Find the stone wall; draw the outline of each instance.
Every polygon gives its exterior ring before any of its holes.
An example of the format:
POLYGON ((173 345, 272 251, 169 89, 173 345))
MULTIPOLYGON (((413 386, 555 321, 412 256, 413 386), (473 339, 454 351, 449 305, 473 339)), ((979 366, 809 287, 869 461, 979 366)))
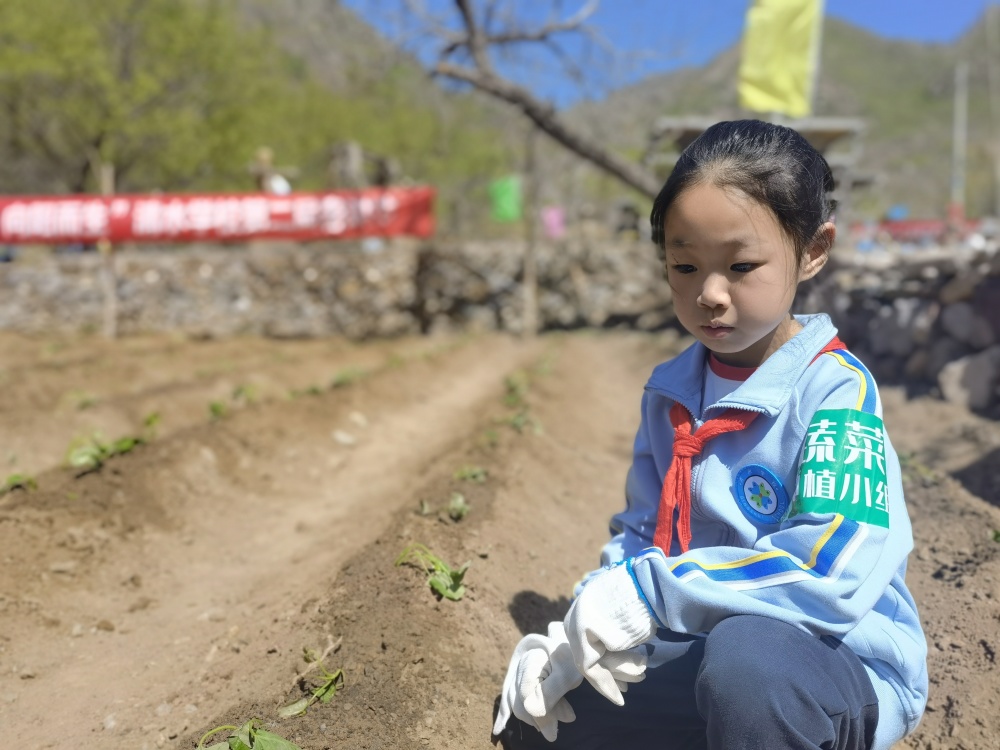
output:
MULTIPOLYGON (((255 243, 251 245, 129 249, 117 254, 120 332, 171 330, 207 337, 249 333, 283 337, 310 337, 337 334, 359 339, 469 329, 522 329, 521 269, 524 245, 512 242, 429 243, 394 241, 390 243, 310 244, 255 243)), ((1000 411, 1000 255, 982 253, 936 251, 917 254, 869 254, 837 252, 820 278, 801 289, 796 309, 805 312, 828 311, 850 347, 882 382, 903 382, 981 411, 1000 411)), ((676 324, 656 252, 644 241, 596 247, 573 243, 540 245, 538 252, 539 316, 544 329, 624 326, 651 331, 676 324)), ((24 253, 12 263, 0 264, 0 328, 27 331, 100 329, 103 302, 99 258, 93 253, 61 254, 24 253)))
POLYGON ((946 399, 981 411, 997 410, 1000 373, 1000 254, 982 252, 936 250, 909 255, 892 254, 836 256, 819 281, 800 291, 798 306, 803 312, 828 311, 853 352, 866 363, 880 382, 897 382, 936 392, 946 399))
MULTIPOLYGON (((461 246, 394 241, 390 243, 290 244, 273 243, 232 246, 193 246, 123 250, 115 255, 121 333, 170 330, 209 337, 248 333, 285 337, 305 337, 339 334, 358 339, 470 328, 520 331, 522 244, 507 242, 466 243, 461 246)), ((541 245, 538 250, 539 318, 544 329, 623 324, 650 329, 672 321, 668 292, 654 253, 646 242, 617 245, 612 252, 597 252, 579 244, 541 245)), ((100 258, 94 253, 58 254, 24 252, 14 262, 0 265, 0 328, 27 331, 100 329, 103 303, 100 258)))

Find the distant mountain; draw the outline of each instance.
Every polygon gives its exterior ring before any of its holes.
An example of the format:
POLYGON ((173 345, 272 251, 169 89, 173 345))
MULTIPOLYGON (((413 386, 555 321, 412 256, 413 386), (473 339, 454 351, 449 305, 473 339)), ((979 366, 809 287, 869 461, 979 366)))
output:
MULTIPOLYGON (((869 125, 863 140, 863 165, 876 179, 875 185, 857 195, 857 212, 874 218, 894 204, 907 204, 912 216, 943 216, 950 197, 954 71, 960 58, 970 62, 969 138, 966 204, 970 215, 990 215, 995 205, 990 127, 985 23, 981 21, 954 45, 925 44, 885 39, 833 17, 825 20, 815 114, 860 117, 869 125)), ((517 163, 523 147, 524 119, 516 112, 479 94, 457 97, 441 88, 418 64, 337 0, 238 0, 237 6, 249 21, 267 27, 273 39, 333 91, 364 98, 373 84, 389 73, 400 79, 407 102, 420 107, 433 107, 445 120, 501 138, 517 163)), ((614 92, 602 101, 582 103, 562 113, 566 119, 622 153, 637 158, 645 148, 651 124, 661 115, 701 115, 719 119, 755 116, 738 108, 736 86, 740 50, 737 44, 703 66, 655 76, 614 92)), ((602 206, 631 193, 544 139, 542 199, 602 206)))
MULTIPOLYGON (((972 216, 992 213, 995 204, 992 171, 985 25, 982 21, 954 45, 924 44, 884 39, 836 18, 825 20, 815 115, 859 116, 869 124, 863 140, 863 166, 877 176, 876 185, 858 196, 858 210, 876 216, 893 204, 904 203, 915 216, 944 216, 950 193, 954 78, 955 64, 962 58, 970 63, 970 92, 967 209, 972 216)), ((662 115, 704 115, 719 119, 754 116, 738 107, 736 87, 740 50, 737 44, 700 68, 690 68, 652 77, 612 93, 605 101, 581 104, 567 113, 574 121, 623 151, 643 150, 653 120, 662 115)))

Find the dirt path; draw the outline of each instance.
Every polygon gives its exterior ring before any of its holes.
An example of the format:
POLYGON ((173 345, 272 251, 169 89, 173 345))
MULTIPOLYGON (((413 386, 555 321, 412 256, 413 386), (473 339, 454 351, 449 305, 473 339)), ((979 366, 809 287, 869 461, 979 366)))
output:
MULTIPOLYGON (((609 515, 619 508, 643 383, 652 365, 671 353, 664 337, 581 334, 546 338, 529 347, 504 338, 420 339, 364 345, 330 342, 127 340, 114 347, 5 338, 0 357, 0 462, 35 475, 39 489, 0 496, 0 726, 13 747, 192 748, 205 730, 258 717, 306 750, 326 748, 488 748, 493 705, 511 648, 522 635, 563 614, 575 579, 595 564, 609 515), (110 437, 137 432, 146 413, 161 413, 158 437, 82 478, 59 466, 70 438, 99 429, 110 437), (306 667, 301 653, 343 638, 325 666, 344 669, 346 686, 329 704, 313 706, 303 717, 279 720, 275 709, 304 695, 294 676, 306 667), (412 541, 426 544, 451 564, 472 561, 462 602, 436 602, 418 570, 392 563, 412 541), (458 491, 471 509, 459 523, 449 518, 445 507, 458 491), (483 483, 456 478, 456 470, 473 465, 488 472, 483 483), (208 403, 224 403, 225 415, 210 421, 208 403)), ((908 501, 918 543, 908 573, 931 642, 932 708, 909 748, 1000 748, 999 678, 995 658, 1000 628, 1000 511, 978 498, 1000 483, 1000 426, 890 389, 884 393, 887 425, 906 464, 908 501)))

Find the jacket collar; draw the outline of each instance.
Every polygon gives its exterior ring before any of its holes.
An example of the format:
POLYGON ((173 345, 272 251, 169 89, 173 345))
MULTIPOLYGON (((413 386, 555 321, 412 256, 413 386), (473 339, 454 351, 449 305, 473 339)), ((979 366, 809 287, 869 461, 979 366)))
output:
MULTIPOLYGON (((815 358, 838 332, 826 314, 794 316, 803 329, 771 355, 751 377, 730 394, 710 407, 716 409, 735 408, 760 412, 771 418, 777 416, 788 401, 799 379, 815 358)), ((708 350, 701 342, 695 342, 678 356, 656 367, 646 385, 646 390, 658 393, 682 404, 694 415, 701 414, 704 371, 708 350)))

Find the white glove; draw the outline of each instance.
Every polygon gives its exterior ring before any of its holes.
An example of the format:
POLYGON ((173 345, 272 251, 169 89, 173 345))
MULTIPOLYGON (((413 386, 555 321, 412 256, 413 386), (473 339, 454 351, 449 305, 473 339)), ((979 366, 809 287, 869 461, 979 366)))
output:
POLYGON ((634 666, 641 663, 640 680, 648 660, 644 652, 638 655, 630 650, 650 640, 657 630, 657 623, 625 564, 619 564, 589 581, 571 607, 565 619, 565 630, 576 666, 596 690, 616 705, 625 705, 616 675, 622 668, 623 659, 634 666))
POLYGON ((500 707, 493 729, 493 735, 499 735, 509 721, 511 713, 522 721, 538 729, 549 742, 556 740, 559 721, 572 722, 577 717, 564 695, 582 683, 582 676, 576 668, 563 631, 563 623, 557 621, 549 624, 548 635, 529 634, 520 641, 515 649, 503 684, 500 707))
MULTIPOLYGON (((530 634, 524 637, 514 651, 502 689, 500 707, 493 729, 494 736, 500 735, 512 714, 522 721, 538 729, 549 742, 555 741, 558 731, 558 722, 570 723, 576 719, 575 713, 564 695, 582 683, 583 677, 576 667, 566 638, 563 622, 556 621, 549 624, 548 635, 530 634)), ((617 656, 623 657, 613 667, 611 674, 621 691, 627 691, 628 683, 641 681, 644 677, 646 654, 630 653, 617 656)))

